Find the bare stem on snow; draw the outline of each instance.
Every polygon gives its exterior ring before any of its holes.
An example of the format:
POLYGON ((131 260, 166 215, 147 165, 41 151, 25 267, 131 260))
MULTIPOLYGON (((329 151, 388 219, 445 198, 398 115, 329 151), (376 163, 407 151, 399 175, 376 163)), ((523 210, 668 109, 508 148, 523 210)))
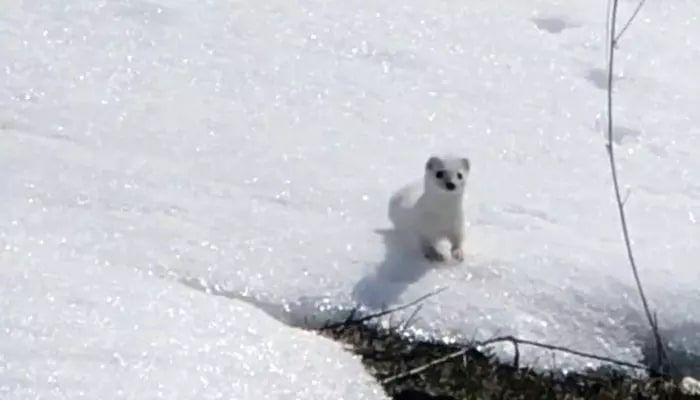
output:
POLYGON ((613 185, 626 251, 646 317, 654 335, 657 355, 657 366, 663 373, 666 368, 668 361, 656 320, 652 314, 642 285, 632 248, 624 206, 628 198, 622 199, 619 183, 613 141, 613 87, 614 59, 617 42, 639 12, 645 0, 642 0, 633 14, 620 33, 616 35, 616 27, 618 7, 618 0, 611 0, 611 8, 608 34, 607 97, 607 140, 606 147, 613 181, 613 185))

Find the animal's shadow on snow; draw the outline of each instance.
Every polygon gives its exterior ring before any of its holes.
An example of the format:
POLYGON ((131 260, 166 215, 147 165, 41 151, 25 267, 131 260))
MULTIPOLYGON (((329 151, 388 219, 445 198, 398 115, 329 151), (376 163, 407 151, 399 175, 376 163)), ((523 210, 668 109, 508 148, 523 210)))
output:
POLYGON ((429 269, 433 268, 432 264, 425 259, 408 234, 399 230, 389 229, 374 231, 381 235, 385 246, 385 258, 376 268, 373 272, 363 278, 355 284, 352 294, 353 299, 358 305, 373 309, 385 308, 395 302, 408 286, 420 279, 429 269))

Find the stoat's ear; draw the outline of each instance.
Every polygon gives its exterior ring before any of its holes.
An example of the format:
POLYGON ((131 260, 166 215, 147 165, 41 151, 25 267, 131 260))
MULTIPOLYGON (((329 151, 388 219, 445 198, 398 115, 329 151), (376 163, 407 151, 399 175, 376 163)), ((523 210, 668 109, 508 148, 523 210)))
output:
POLYGON ((464 170, 466 171, 470 171, 470 160, 467 158, 462 158, 461 161, 463 165, 464 170))
POLYGON ((426 169, 432 171, 443 168, 443 164, 442 160, 438 157, 433 156, 427 161, 426 165, 426 169))

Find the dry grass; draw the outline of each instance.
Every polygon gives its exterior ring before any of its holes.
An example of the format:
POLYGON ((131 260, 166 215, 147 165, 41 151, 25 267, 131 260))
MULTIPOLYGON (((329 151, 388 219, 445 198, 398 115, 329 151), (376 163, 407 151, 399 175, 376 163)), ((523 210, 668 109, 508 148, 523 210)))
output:
POLYGON ((395 399, 409 400, 426 399, 624 399, 692 399, 681 393, 677 383, 671 380, 654 378, 644 379, 633 378, 613 369, 582 374, 570 374, 538 373, 532 370, 499 363, 492 355, 473 350, 466 351, 463 356, 454 358, 401 379, 386 381, 389 378, 424 365, 460 350, 460 346, 411 340, 390 330, 384 330, 368 323, 339 325, 332 329, 321 330, 323 334, 349 345, 356 354, 360 355, 366 368, 380 381, 384 381, 385 391, 395 399))

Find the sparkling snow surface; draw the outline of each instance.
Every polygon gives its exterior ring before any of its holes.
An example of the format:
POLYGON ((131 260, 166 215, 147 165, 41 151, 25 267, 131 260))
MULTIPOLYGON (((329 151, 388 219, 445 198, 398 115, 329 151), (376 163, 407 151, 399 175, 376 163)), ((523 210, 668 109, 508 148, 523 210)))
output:
MULTIPOLYGON (((69 307, 72 290, 93 302, 123 293, 124 309, 154 302, 163 285, 169 286, 168 307, 186 310, 180 322, 164 317, 165 328, 196 342, 183 329, 208 326, 255 313, 247 306, 202 298, 195 308, 193 289, 175 289, 179 278, 198 278, 227 292, 280 310, 279 319, 298 322, 324 308, 359 305, 371 309, 407 302, 442 286, 448 290, 426 301, 413 325, 419 333, 454 339, 508 334, 633 361, 645 360, 649 337, 622 244, 603 140, 605 1, 402 1, 179 1, 10 1, 0 8, 0 177, 5 189, 0 191, 0 263, 27 296, 45 296, 43 287, 60 286, 63 307, 69 307), (468 155, 472 160, 468 205, 471 225, 466 261, 460 266, 429 267, 394 240, 387 216, 387 199, 402 185, 420 177, 429 154, 444 152, 468 155), (22 265, 36 266, 17 278, 22 265)), ((622 183, 630 190, 627 209, 642 279, 674 352, 700 355, 700 158, 700 3, 693 0, 648 3, 620 42, 616 78, 616 143, 622 183)), ((34 328, 81 333, 78 319, 53 320, 61 306, 24 306, 14 294, 9 299, 10 321, 21 320, 25 308, 35 312, 34 328)), ((581 368, 592 364, 587 360, 523 348, 522 361, 543 367, 581 368)), ((96 346, 134 346, 134 355, 148 348, 136 335, 111 343, 118 334, 105 327, 96 346)), ((34 349, 21 340, 4 365, 21 363, 34 349)), ((620 17, 624 22, 636 3, 623 0, 620 17)), ((283 329, 263 318, 257 332, 283 329)), ((83 363, 84 352, 75 352, 74 364, 83 363)), ((200 335, 219 333, 216 325, 200 335)), ((47 343, 41 352, 59 351, 47 343)), ((227 357, 215 354, 208 365, 227 357)))
POLYGON ((4 399, 44 398, 59 399, 251 399, 385 399, 382 389, 364 369, 360 361, 342 349, 340 345, 315 334, 286 326, 249 304, 204 294, 179 285, 124 269, 113 271, 75 254, 67 247, 27 264, 22 252, 2 260, 18 267, 4 267, 0 290, 0 396, 4 399))

